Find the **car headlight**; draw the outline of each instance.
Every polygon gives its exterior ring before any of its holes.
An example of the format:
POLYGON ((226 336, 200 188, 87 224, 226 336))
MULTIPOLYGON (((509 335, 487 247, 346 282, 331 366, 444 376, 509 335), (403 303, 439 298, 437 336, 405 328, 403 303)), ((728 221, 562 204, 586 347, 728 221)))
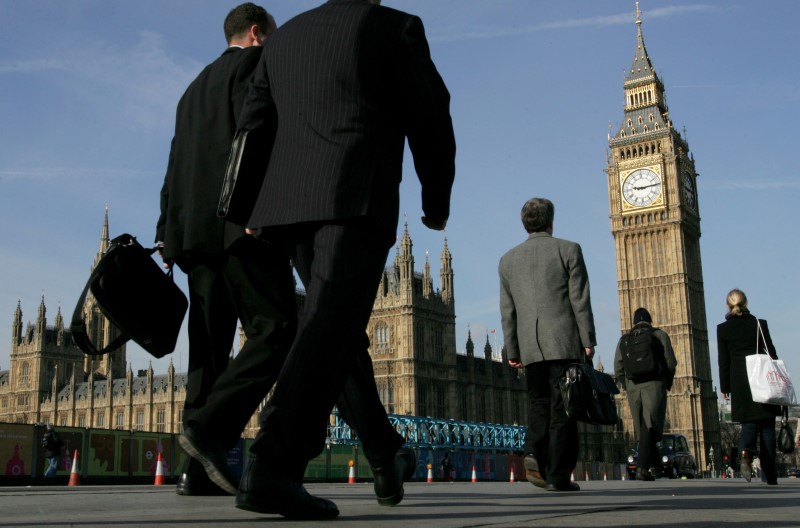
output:
POLYGON ((627 457, 628 463, 633 464, 635 459, 633 459, 635 458, 631 455, 627 457))
POLYGON ((662 459, 662 463, 666 464, 670 461, 669 460, 668 456, 663 456, 662 459))

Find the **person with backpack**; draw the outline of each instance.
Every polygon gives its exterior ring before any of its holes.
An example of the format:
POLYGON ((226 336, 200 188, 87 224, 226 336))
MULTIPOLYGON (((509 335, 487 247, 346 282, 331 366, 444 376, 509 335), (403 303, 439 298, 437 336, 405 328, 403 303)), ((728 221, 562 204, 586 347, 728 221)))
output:
POLYGON ((49 478, 55 476, 57 471, 59 462, 61 457, 61 451, 63 447, 63 441, 59 438, 58 434, 55 430, 53 424, 47 424, 46 428, 46 432, 42 440, 42 444, 45 450, 45 457, 48 462, 48 466, 44 473, 44 477, 49 478))
POLYGON ((651 481, 655 478, 650 468, 657 464, 659 454, 656 446, 662 435, 666 415, 667 393, 672 387, 677 361, 668 335, 662 330, 652 326, 652 318, 647 309, 640 307, 634 312, 632 329, 621 337, 616 348, 615 359, 615 374, 621 386, 626 391, 634 426, 635 435, 638 440, 638 460, 636 474, 638 480, 651 481))

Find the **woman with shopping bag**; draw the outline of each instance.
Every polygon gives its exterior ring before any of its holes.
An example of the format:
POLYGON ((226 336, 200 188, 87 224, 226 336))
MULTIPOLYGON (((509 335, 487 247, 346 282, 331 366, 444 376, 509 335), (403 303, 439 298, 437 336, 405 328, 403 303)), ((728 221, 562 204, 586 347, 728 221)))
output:
POLYGON ((751 481, 753 456, 758 452, 763 473, 768 485, 777 485, 775 417, 781 415, 781 406, 755 402, 751 392, 746 365, 746 356, 766 352, 773 360, 778 358, 770 336, 766 320, 760 320, 749 313, 746 294, 737 288, 728 293, 726 321, 717 326, 718 358, 720 374, 720 388, 726 399, 730 399, 732 421, 741 423, 741 430, 738 447, 740 472, 747 481, 751 481), (760 449, 756 452, 756 446, 760 439, 760 449), (757 336, 763 333, 763 339, 757 336))

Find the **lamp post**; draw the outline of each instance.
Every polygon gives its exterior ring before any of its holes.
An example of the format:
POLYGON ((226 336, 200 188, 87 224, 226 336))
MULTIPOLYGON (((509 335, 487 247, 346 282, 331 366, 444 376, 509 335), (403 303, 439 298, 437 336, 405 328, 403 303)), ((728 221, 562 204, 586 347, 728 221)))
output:
POLYGON ((715 478, 716 477, 714 461, 714 449, 712 445, 709 450, 709 459, 711 466, 711 478, 715 478))

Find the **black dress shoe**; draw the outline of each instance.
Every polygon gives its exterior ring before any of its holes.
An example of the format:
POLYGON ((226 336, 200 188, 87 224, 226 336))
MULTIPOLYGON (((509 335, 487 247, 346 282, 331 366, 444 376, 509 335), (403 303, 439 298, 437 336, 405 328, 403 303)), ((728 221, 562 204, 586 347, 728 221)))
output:
POLYGON ((393 506, 399 504, 402 500, 404 496, 403 482, 409 480, 413 475, 416 468, 416 456, 413 450, 408 448, 400 448, 396 454, 392 463, 382 467, 376 468, 372 468, 374 479, 374 489, 378 503, 383 506, 393 506))
POLYGON ((228 496, 230 494, 218 486, 208 478, 204 471, 191 473, 182 473, 176 487, 176 494, 184 496, 228 496))
POLYGON ((545 487, 545 491, 579 491, 580 487, 577 483, 569 481, 565 482, 553 483, 547 483, 545 487))
POLYGON ((190 456, 202 464, 208 477, 218 486, 230 494, 236 495, 238 484, 227 463, 227 453, 217 442, 205 435, 197 427, 187 427, 178 439, 181 446, 190 456))
POLYGON ((235 506, 240 509, 265 514, 279 514, 289 519, 304 520, 318 520, 333 519, 339 515, 339 510, 332 501, 310 495, 301 483, 292 480, 266 471, 266 464, 262 464, 257 457, 251 455, 240 485, 236 498, 235 506))
POLYGON ((524 464, 526 471, 526 479, 534 485, 540 488, 545 488, 546 484, 545 475, 540 471, 537 459, 533 454, 527 454, 524 459, 524 464))

